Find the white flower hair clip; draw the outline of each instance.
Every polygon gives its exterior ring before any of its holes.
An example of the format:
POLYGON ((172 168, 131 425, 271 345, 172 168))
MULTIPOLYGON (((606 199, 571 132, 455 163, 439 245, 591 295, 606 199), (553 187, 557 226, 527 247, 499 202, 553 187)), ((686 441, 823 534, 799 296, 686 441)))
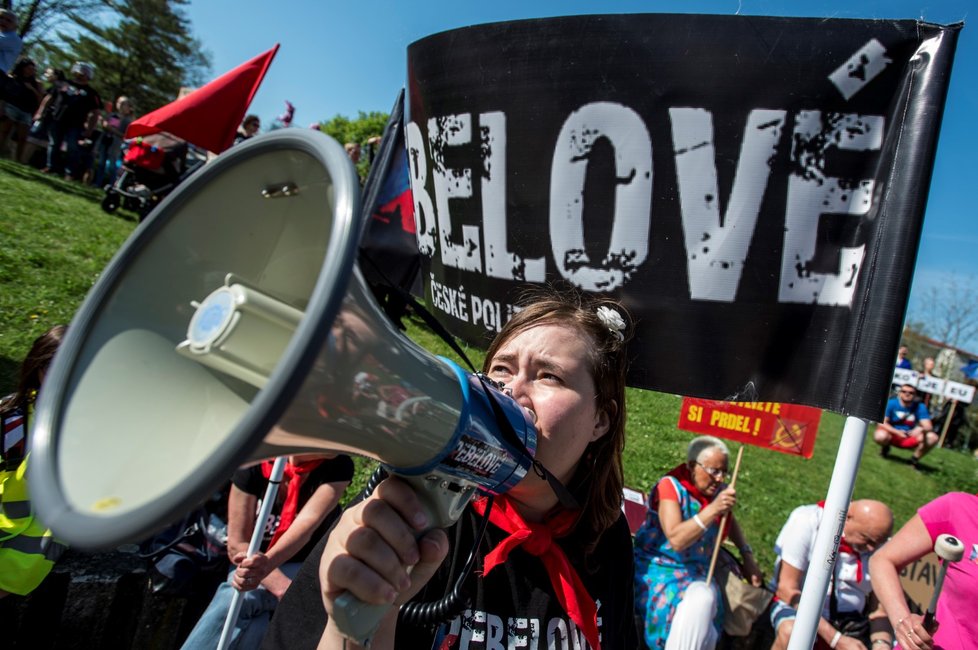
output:
POLYGON ((623 332, 627 326, 624 319, 615 309, 605 306, 600 306, 597 310, 597 315, 602 324, 608 328, 620 341, 624 341, 624 336, 623 332))

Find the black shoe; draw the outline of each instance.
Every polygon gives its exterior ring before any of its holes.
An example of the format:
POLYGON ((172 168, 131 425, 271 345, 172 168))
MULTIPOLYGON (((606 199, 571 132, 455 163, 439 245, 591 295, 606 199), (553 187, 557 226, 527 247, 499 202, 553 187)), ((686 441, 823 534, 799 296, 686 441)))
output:
POLYGON ((918 458, 914 457, 911 457, 910 462, 912 469, 919 472, 922 469, 918 458))
POLYGON ((883 458, 888 458, 890 453, 890 445, 882 445, 880 451, 880 456, 883 458))

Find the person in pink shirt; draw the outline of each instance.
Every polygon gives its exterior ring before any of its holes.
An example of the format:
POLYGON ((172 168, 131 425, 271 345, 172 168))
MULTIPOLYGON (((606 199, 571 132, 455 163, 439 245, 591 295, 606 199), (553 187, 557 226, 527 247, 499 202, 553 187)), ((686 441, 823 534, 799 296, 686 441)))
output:
POLYGON ((978 617, 967 614, 975 611, 975 604, 978 600, 978 495, 954 492, 942 496, 921 507, 916 515, 905 524, 896 535, 872 556, 870 567, 874 589, 894 628, 899 647, 905 650, 972 650, 978 647, 978 617), (923 626, 923 616, 909 612, 899 579, 899 570, 932 551, 937 536, 950 533, 964 544, 964 556, 961 561, 949 565, 936 610, 937 630, 929 633, 923 626))

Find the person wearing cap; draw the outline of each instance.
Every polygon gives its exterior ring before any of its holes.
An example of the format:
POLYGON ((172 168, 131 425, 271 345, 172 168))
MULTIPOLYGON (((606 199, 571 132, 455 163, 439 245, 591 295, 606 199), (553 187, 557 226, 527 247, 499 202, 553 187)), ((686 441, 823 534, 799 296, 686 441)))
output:
POLYGON ((102 104, 100 96, 90 83, 94 77, 94 67, 91 63, 77 62, 72 66, 68 80, 56 95, 47 95, 38 110, 38 115, 44 114, 48 104, 55 101, 57 107, 49 128, 46 166, 42 171, 50 173, 64 173, 66 180, 74 177, 81 178, 86 170, 80 168, 83 158, 81 146, 82 141, 91 139, 98 121, 102 104), (62 157, 61 146, 65 144, 65 151, 62 157))
POLYGON ((19 23, 18 17, 14 12, 7 9, 0 9, 0 73, 7 74, 12 69, 22 50, 22 40, 17 31, 19 23))

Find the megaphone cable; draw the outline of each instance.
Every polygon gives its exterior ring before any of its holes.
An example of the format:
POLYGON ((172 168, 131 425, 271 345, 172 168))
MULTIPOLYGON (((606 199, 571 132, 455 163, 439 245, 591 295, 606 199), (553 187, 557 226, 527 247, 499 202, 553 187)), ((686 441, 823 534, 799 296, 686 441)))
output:
POLYGON ((429 625, 448 621, 455 616, 461 613, 467 604, 467 597, 463 591, 463 585, 470 575, 486 532, 493 503, 493 496, 488 494, 486 510, 481 520, 465 564, 455 581, 451 591, 438 601, 423 603, 407 603, 400 608, 399 615, 400 619, 415 625, 429 625))

